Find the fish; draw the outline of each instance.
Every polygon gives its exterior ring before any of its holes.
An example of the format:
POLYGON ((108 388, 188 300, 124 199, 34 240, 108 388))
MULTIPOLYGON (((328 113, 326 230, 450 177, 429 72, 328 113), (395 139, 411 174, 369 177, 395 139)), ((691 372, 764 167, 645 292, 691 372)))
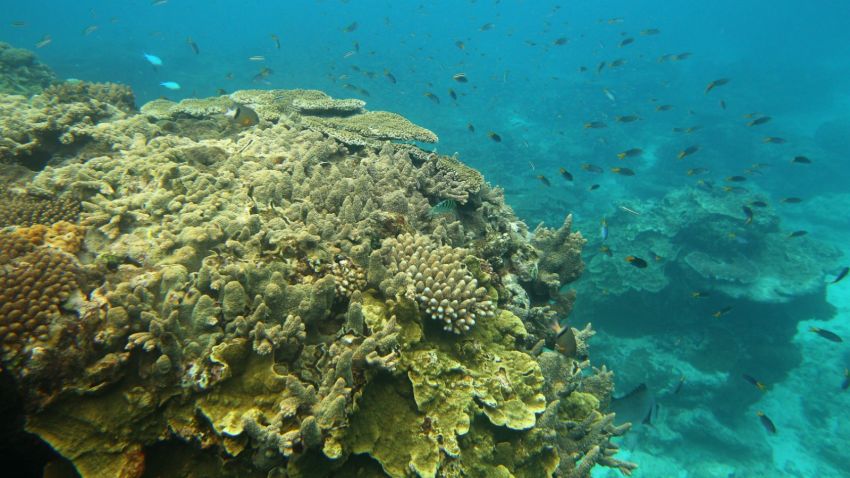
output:
POLYGON ((603 88, 603 92, 606 96, 607 98, 613 102, 616 102, 616 98, 611 91, 606 88, 603 88))
POLYGON ((249 61, 261 62, 266 60, 265 56, 261 55, 253 55, 248 58, 249 61))
POLYGON ((718 318, 722 317, 730 313, 733 308, 732 306, 726 306, 716 311, 712 314, 713 317, 718 318))
POLYGON ((849 271, 850 273, 850 267, 844 266, 846 267, 843 267, 832 281, 830 281, 830 284, 835 284, 839 282, 845 278, 848 274, 849 271))
POLYGON ((452 78, 455 81, 459 83, 466 83, 468 82, 468 78, 465 73, 461 72, 453 75, 452 78))
POLYGON ((458 39, 455 43, 455 46, 460 49, 463 50, 465 49, 465 44, 463 41, 459 40, 458 39))
POLYGON ((197 44, 190 35, 186 41, 196 55, 200 53, 199 48, 197 44))
POLYGON ((719 102, 721 109, 726 110, 726 105, 725 101, 721 99, 719 102))
POLYGON ((777 430, 772 420, 762 411, 757 411, 757 415, 766 431, 771 434, 776 434, 777 430))
POLYGON ((160 85, 170 90, 179 90, 181 87, 179 83, 172 81, 168 81, 164 82, 161 82, 160 85))
POLYGON ((612 398, 611 405, 611 410, 617 415, 617 419, 635 424, 642 424, 651 425, 653 420, 657 417, 658 405, 654 396, 649 390, 645 383, 641 383, 635 388, 624 396, 612 398))
POLYGON ((705 168, 701 168, 697 167, 699 168, 691 168, 687 170, 686 174, 689 176, 693 176, 707 173, 709 170, 705 168))
POLYGON ((269 35, 271 36, 270 37, 274 43, 277 50, 280 50, 280 41, 279 36, 273 33, 269 35))
POLYGON ((655 111, 662 112, 667 111, 671 111, 669 110, 673 109, 673 105, 665 104, 661 105, 656 106, 655 111))
POLYGON ((648 251, 650 255, 655 262, 661 262, 664 258, 664 257, 656 253, 651 250, 648 251))
POLYGON ((692 145, 679 152, 677 156, 677 159, 681 160, 688 156, 692 155, 699 151, 700 148, 699 145, 692 145))
POLYGON ((607 225, 607 220, 603 217, 600 224, 600 236, 602 241, 608 240, 607 239, 609 234, 608 223, 607 225))
POLYGON ((27 26, 27 22, 26 22, 22 20, 15 20, 10 22, 10 26, 17 28, 22 28, 27 26))
POLYGON ((568 181, 573 181, 573 175, 568 171, 565 168, 561 167, 560 169, 559 167, 559 172, 564 179, 568 181))
POLYGON ((457 205, 455 201, 450 199, 447 199, 440 202, 433 206, 429 210, 429 216, 433 217, 449 215, 456 215, 457 205))
POLYGON ((384 75, 392 84, 396 84, 397 80, 395 76, 387 69, 384 70, 384 75))
POLYGON ((237 105, 231 108, 228 108, 224 114, 236 124, 241 127, 248 127, 253 126, 259 123, 259 117, 253 109, 243 105, 237 105))
POLYGON ((612 251, 608 245, 604 245, 600 246, 599 251, 600 252, 608 256, 608 257, 612 257, 613 255, 612 251))
POLYGON ((588 122, 583 125, 584 129, 597 129, 606 128, 607 126, 604 122, 598 121, 591 121, 593 122, 588 122))
POLYGON ((449 96, 454 100, 457 100, 457 94, 453 89, 449 88, 448 91, 449 96))
POLYGON ((582 170, 587 172, 594 173, 603 173, 604 170, 600 167, 593 164, 587 163, 582 163, 580 166, 582 170))
POLYGON ((355 21, 350 24, 341 30, 345 33, 350 33, 355 31, 358 27, 358 23, 355 21))
POLYGON ((763 392, 766 391, 766 387, 764 383, 761 382, 751 375, 747 374, 742 374, 742 378, 746 381, 754 386, 759 390, 763 392))
POLYGON ((604 68, 606 64, 604 61, 601 61, 597 66, 596 70, 597 74, 601 73, 601 72, 604 68))
POLYGON ((611 170, 613 173, 618 174, 625 176, 633 176, 636 174, 635 173, 632 169, 624 167, 612 167, 611 170))
POLYGON ((719 78, 721 79, 714 80, 709 83, 705 89, 704 94, 708 94, 714 88, 728 84, 731 80, 727 78, 719 78))
POLYGON ((693 54, 689 52, 684 52, 677 54, 673 55, 670 57, 670 61, 680 61, 684 60, 688 58, 693 54))
POLYGON ((39 49, 47 46, 52 43, 52 39, 51 35, 47 34, 45 34, 35 45, 36 48, 39 49))
POLYGON ((593 191, 599 188, 601 186, 598 184, 592 184, 589 188, 588 190, 591 191, 593 191))
POLYGON ((556 322, 555 327, 556 333, 557 333, 555 341, 555 350, 567 357, 574 358, 577 353, 577 341, 574 333, 572 329, 569 325, 563 326, 556 322))
POLYGON ((768 204, 766 202, 758 200, 750 202, 750 204, 756 207, 763 208, 768 206, 768 204))
POLYGON ((850 385, 850 369, 846 368, 844 370, 844 379, 841 385, 841 390, 847 390, 850 385))
POLYGON ((273 74, 273 70, 267 67, 263 67, 253 78, 253 81, 259 81, 264 79, 273 74))
POLYGON ((99 29, 99 25, 90 25, 85 28, 82 32, 83 36, 87 36, 93 33, 99 29))
POLYGON ((493 131, 489 131, 487 134, 488 137, 495 142, 501 142, 502 140, 501 136, 493 131))
POLYGON ((562 46, 568 43, 568 39, 565 37, 560 37, 553 41, 553 44, 557 46, 562 46))
POLYGON ((542 182, 545 186, 549 187, 551 186, 551 182, 543 175, 537 175, 536 178, 542 182))
POLYGON ((694 291, 691 293, 691 297, 697 299, 706 298, 710 296, 711 295, 706 292, 702 291, 694 291))
POLYGON ((468 131, 472 133, 476 132, 475 131, 475 127, 472 123, 468 123, 467 126, 468 131))
POLYGON ((724 192, 739 193, 745 193, 749 191, 746 188, 738 186, 729 186, 727 185, 722 188, 724 192))
POLYGON ((226 95, 228 94, 227 90, 226 90, 222 88, 217 88, 216 93, 220 96, 226 95))
POLYGON ((808 157, 799 155, 794 157, 791 161, 792 163, 801 164, 812 164, 812 162, 808 157))
POLYGON ((840 336, 833 332, 828 330, 816 327, 810 327, 810 331, 813 332, 826 339, 833 342, 840 343, 844 341, 840 336))
POLYGON ((642 269, 647 267, 648 263, 644 259, 631 255, 630 255, 625 258, 625 261, 629 263, 635 267, 642 269))
POLYGON ((617 122, 626 123, 630 123, 636 121, 640 119, 640 117, 636 115, 626 115, 622 116, 616 116, 615 119, 617 122))
POLYGON ((749 127, 755 126, 762 125, 768 122, 772 119, 770 116, 763 116, 752 120, 747 123, 747 126, 751 126, 749 127))
POLYGON ((482 32, 491 30, 496 26, 492 23, 490 23, 488 22, 479 27, 478 31, 482 32))
POLYGON ((636 40, 632 37, 627 37, 620 42, 618 46, 621 48, 630 44, 634 42, 636 40))
POLYGON ((439 97, 438 97, 434 94, 430 92, 427 92, 423 94, 423 95, 433 102, 437 104, 441 104, 440 103, 439 97))
POLYGON ((745 224, 751 224, 753 221, 754 214, 752 209, 745 205, 742 208, 745 214, 745 224))
POLYGON ((798 230, 790 233, 788 237, 791 238, 801 237, 807 234, 807 231, 803 230, 798 230))
POLYGON ((621 152, 617 154, 617 157, 622 160, 622 159, 634 157, 639 156, 643 153, 642 149, 638 148, 632 148, 621 152))
POLYGON ((730 176, 725 178, 725 181, 730 182, 743 182, 747 181, 747 178, 743 176, 735 175, 737 176, 730 176))
POLYGON ((155 55, 144 53, 143 55, 146 60, 151 64, 156 67, 156 66, 160 66, 164 63, 163 62, 161 58, 155 55))
POLYGON ((778 137, 767 136, 762 139, 762 142, 766 143, 775 144, 783 144, 787 142, 784 138, 778 137))
POLYGON ((152 6, 159 6, 167 4, 168 0, 154 0, 151 2, 152 6))
POLYGON ((620 205, 619 208, 624 211, 628 213, 636 216, 640 216, 640 213, 634 210, 622 205, 620 205))
POLYGON ((639 35, 646 36, 650 36, 660 34, 660 30, 656 28, 650 28, 648 29, 642 30, 639 35))
POLYGON ((802 199, 798 197, 788 197, 781 199, 780 203, 793 204, 797 204, 802 202, 802 199))

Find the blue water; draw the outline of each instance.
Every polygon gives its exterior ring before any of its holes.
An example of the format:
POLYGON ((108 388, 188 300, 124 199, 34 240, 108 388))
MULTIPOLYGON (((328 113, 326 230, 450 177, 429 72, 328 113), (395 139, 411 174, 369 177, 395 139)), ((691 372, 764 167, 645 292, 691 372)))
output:
MULTIPOLYGON (((54 40, 36 53, 62 77, 125 83, 132 87, 140 104, 164 95, 172 100, 250 88, 318 88, 336 97, 362 97, 370 110, 393 110, 439 134, 438 151, 459 156, 505 190, 508 201, 527 223, 559 226, 566 213, 573 213, 579 230, 592 239, 587 251, 594 252, 599 219, 616 213, 620 205, 656 200, 674 189, 696 184, 684 171, 699 166, 710 170, 704 178, 722 186, 724 177, 742 174, 755 163, 767 163, 745 185, 772 204, 789 195, 806 198, 803 204, 780 209, 782 230, 806 229, 819 241, 841 248, 845 259, 823 265, 824 276, 847 262, 850 150, 850 5, 842 1, 587 1, 565 2, 531 1, 205 1, 171 0, 160 6, 147 1, 3 2, 0 40, 31 50, 46 33, 54 40), (747 127, 750 112, 773 117, 765 126, 747 127), (683 161, 675 160, 678 151, 697 144, 701 151, 683 161), (640 147, 644 155, 619 161, 616 153, 640 147), (627 166, 636 172, 631 178, 610 173, 613 166, 627 166), (596 72, 598 63, 624 59, 625 65, 596 72), (602 175, 581 171, 580 163, 592 163, 606 170, 602 175), (691 53, 686 60, 658 62, 661 55, 691 53), (730 82, 704 94, 709 81, 729 77, 730 82), (164 64, 155 69, 142 54, 159 55, 164 64), (797 154, 812 158, 813 165, 790 164, 797 154), (764 135, 785 138, 785 144, 764 144, 764 135), (274 72, 259 82, 252 79, 265 66, 274 72), (605 121, 606 129, 584 129, 589 121, 605 121), (368 91, 368 97, 345 89, 346 82, 368 91), (615 116, 638 115, 638 122, 619 123, 615 116), (572 183, 559 176, 561 166, 574 174, 572 183), (470 81, 461 85, 451 77, 463 71, 470 81), (166 81, 179 82, 179 92, 160 87, 166 81), (701 127, 691 134, 673 132, 673 128, 701 127), (656 36, 639 34, 650 27, 661 31, 656 36), (424 96, 427 91, 440 97, 439 105, 424 96), (669 112, 655 111, 661 103, 674 106, 669 112), (189 36, 199 46, 197 55, 186 41, 189 36), (501 135, 501 143, 487 138, 488 131, 501 135), (553 185, 546 187, 537 177, 544 174, 553 185), (619 47, 621 40, 631 37, 635 42, 619 47)), ((634 476, 843 476, 850 453, 845 449, 831 449, 829 443, 850 441, 847 419, 850 392, 840 392, 841 371, 850 361, 847 345, 829 343, 807 331, 813 323, 850 336, 850 281, 830 287, 827 297, 836 320, 802 309, 792 311, 772 352, 794 355, 773 378, 768 394, 756 393, 732 371, 700 368, 649 321, 671 321, 694 312, 690 309, 665 309, 670 317, 655 317, 639 304, 588 306, 580 294, 597 294, 583 278, 576 286, 580 291, 575 320, 593 322, 599 332, 591 355, 618 372, 619 387, 653 381, 665 412, 654 427, 639 427, 622 443, 624 456, 642 464, 634 476), (764 410, 776 421, 780 434, 768 437, 755 418, 754 410, 764 410), (684 372, 694 385, 686 396, 671 396, 671 381, 684 372), (723 403, 710 390, 738 390, 740 400, 723 403), (625 311, 643 319, 622 334, 625 311)), ((764 341, 778 333, 768 319, 739 348, 764 347, 764 341)), ((770 376, 777 364, 752 360, 746 366, 770 376)), ((721 348, 704 354, 733 353, 721 348)))

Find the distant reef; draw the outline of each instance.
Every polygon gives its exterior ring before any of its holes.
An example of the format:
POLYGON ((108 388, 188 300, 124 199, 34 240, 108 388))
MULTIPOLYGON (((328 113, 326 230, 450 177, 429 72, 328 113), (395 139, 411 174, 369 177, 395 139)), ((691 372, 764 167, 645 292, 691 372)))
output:
POLYGON ((58 80, 53 71, 47 66, 39 62, 34 53, 28 50, 15 48, 7 43, 0 42, 0 93, 28 96, 39 93, 58 80))
POLYGON ((0 204, 0 333, 3 397, 17 396, 27 431, 42 437, 85 478, 161 476, 316 477, 587 477, 595 464, 630 472, 636 465, 617 460, 611 439, 627 432, 606 409, 612 393, 612 372, 590 366, 587 342, 593 329, 566 329, 574 339, 570 347, 556 347, 552 322, 569 314, 575 295, 562 289, 581 275, 583 239, 567 217, 561 228, 529 231, 481 175, 458 159, 419 149, 413 142, 436 142, 437 135, 393 113, 367 111, 362 100, 337 100, 315 90, 241 91, 213 98, 150 102, 136 111, 132 91, 122 85, 78 83, 49 86, 38 96, 0 94, 0 168, 4 194, 0 204), (256 112, 256 121, 234 121, 234 107, 256 112))

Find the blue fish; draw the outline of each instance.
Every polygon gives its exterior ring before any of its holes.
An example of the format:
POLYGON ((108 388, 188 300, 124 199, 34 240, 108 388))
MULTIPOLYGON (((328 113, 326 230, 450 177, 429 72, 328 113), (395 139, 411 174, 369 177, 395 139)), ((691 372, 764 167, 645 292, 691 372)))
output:
POLYGON ((600 234, 602 241, 604 241, 608 238, 609 232, 607 222, 605 218, 601 219, 600 234))
POLYGON ((145 53, 144 52, 144 56, 146 60, 150 63, 155 66, 160 66, 163 64, 162 60, 158 56, 145 53))
POLYGON ((166 81, 168 82, 164 82, 160 83, 160 85, 168 89, 173 90, 179 90, 181 87, 179 83, 171 81, 166 81))

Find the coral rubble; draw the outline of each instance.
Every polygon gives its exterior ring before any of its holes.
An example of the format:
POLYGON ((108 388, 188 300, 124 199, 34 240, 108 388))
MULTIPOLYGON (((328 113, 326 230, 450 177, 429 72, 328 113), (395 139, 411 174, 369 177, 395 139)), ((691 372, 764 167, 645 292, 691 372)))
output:
POLYGON ((307 90, 240 91, 225 97, 169 102, 160 99, 132 112, 132 95, 120 87, 55 87, 44 93, 67 101, 4 96, 0 121, 16 125, 15 135, 0 145, 5 162, 24 162, 22 155, 45 154, 51 166, 37 173, 26 189, 62 199, 8 196, 1 216, 7 228, 0 237, 3 288, 3 367, 16 378, 21 393, 34 396, 26 426, 71 461, 83 477, 141 476, 147 465, 164 476, 194 467, 224 476, 423 476, 587 476, 595 463, 630 471, 635 465, 614 460, 611 438, 624 433, 603 410, 612 390, 610 371, 589 368, 586 340, 593 332, 575 330, 580 352, 576 358, 541 350, 555 339, 548 321, 567 312, 571 296, 559 290, 581 274, 581 235, 570 231, 570 219, 558 230, 539 229, 532 235, 477 172, 455 159, 392 141, 436 141, 436 135, 392 113, 367 112, 362 101, 338 100, 307 90), (236 102, 255 109, 262 121, 248 128, 230 125, 222 113, 236 102), (452 215, 431 215, 431 206, 447 199, 457 201, 452 215), (66 146, 83 141, 76 149, 46 147, 46 135, 66 146), (43 100, 56 107, 52 113, 41 109, 43 100))

